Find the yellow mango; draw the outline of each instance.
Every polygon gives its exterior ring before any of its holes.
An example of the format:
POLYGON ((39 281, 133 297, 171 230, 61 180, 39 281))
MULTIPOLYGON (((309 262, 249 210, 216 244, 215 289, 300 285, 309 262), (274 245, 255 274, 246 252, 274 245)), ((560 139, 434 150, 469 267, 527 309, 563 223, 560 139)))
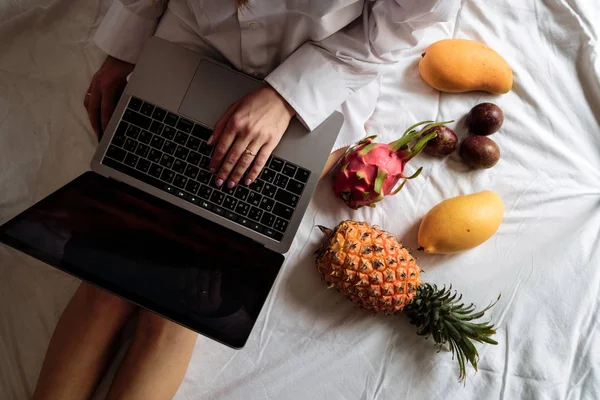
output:
POLYGON ((476 247, 483 243, 493 236, 501 224, 504 213, 504 207, 502 199, 493 191, 488 190, 476 193, 454 197, 443 201, 431 209, 425 216, 421 222, 418 233, 418 244, 425 253, 438 254, 450 254, 459 253, 476 247))
POLYGON ((480 42, 464 39, 444 39, 431 44, 424 52, 419 62, 419 73, 428 85, 442 92, 458 93, 472 91, 483 91, 495 94, 504 94, 511 90, 513 83, 513 76, 511 68, 504 58, 491 48, 480 42))

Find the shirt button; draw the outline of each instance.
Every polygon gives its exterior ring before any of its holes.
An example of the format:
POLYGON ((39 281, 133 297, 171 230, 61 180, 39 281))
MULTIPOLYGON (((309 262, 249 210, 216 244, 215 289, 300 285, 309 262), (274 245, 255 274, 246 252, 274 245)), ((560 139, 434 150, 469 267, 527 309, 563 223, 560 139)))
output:
POLYGON ((259 28, 260 26, 260 24, 256 22, 251 22, 248 24, 248 28, 252 30, 255 30, 259 28))

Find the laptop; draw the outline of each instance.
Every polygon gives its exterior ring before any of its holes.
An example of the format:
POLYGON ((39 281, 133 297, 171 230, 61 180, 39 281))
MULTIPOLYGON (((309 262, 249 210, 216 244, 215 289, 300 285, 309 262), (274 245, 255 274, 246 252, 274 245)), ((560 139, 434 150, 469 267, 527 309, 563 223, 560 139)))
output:
POLYGON ((232 189, 215 186, 215 176, 207 170, 213 148, 206 143, 215 124, 231 103, 266 83, 168 41, 153 36, 145 46, 91 162, 91 169, 21 213, 0 227, 0 241, 72 275, 126 299, 205 336, 236 349, 244 347, 272 288, 312 196, 343 122, 342 114, 335 112, 310 133, 295 117, 256 181, 247 186, 242 183, 232 189))

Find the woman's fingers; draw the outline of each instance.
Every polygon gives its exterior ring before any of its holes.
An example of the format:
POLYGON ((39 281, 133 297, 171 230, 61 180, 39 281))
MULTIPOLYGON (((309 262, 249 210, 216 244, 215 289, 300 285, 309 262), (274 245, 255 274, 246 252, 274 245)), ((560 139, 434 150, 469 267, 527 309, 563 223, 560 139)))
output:
MULTIPOLYGON (((211 158, 210 165, 210 173, 216 173, 220 169, 225 157, 230 151, 230 149, 236 138, 239 134, 235 129, 230 119, 226 127, 216 143, 215 146, 214 152, 211 158)), ((220 170, 218 176, 223 182, 227 177, 227 175, 223 176, 223 174, 220 170)))
POLYGON ((257 156, 264 144, 260 139, 252 142, 243 150, 242 154, 236 164, 235 168, 231 174, 227 186, 230 188, 234 187, 235 185, 239 183, 242 177, 248 170, 257 156))
MULTIPOLYGON (((244 158, 246 149, 248 148, 250 141, 238 135, 237 138, 231 147, 224 160, 217 175, 216 184, 217 186, 221 186, 227 178, 228 178, 240 159, 240 158, 244 158)), ((230 177, 230 181, 228 183, 228 187, 231 188, 237 183, 237 181, 233 181, 230 177)))
POLYGON ((269 141, 263 145, 254 160, 253 165, 244 182, 245 185, 249 185, 256 180, 264 167, 269 157, 273 151, 277 144, 272 141, 269 141))
POLYGON ((226 128, 230 118, 235 111, 239 103, 239 101, 229 106, 227 110, 217 122, 213 131, 213 133, 209 138, 207 142, 208 145, 212 145, 212 144, 217 142, 219 138, 222 134, 225 129, 226 128))

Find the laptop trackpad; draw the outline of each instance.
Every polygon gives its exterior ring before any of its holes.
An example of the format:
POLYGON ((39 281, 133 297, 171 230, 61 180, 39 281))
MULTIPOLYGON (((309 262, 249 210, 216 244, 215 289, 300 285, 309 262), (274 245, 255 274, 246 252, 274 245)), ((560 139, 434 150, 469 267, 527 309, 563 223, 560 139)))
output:
POLYGON ((264 86, 263 82, 253 79, 233 70, 207 60, 202 59, 180 106, 178 112, 212 128, 230 105, 253 90, 264 86))

